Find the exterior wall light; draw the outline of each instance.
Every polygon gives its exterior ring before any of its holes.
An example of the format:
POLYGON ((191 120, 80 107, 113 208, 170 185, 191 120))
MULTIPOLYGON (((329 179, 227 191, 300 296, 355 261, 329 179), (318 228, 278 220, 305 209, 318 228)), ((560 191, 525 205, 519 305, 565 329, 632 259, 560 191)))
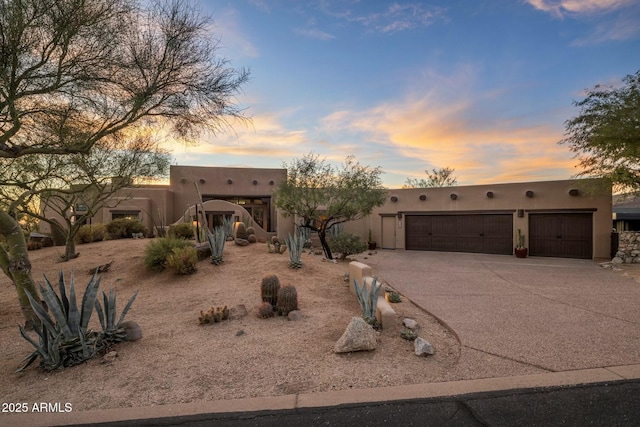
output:
POLYGON ((527 190, 525 193, 526 197, 531 198, 533 198, 534 194, 535 193, 531 190, 527 190))
POLYGON ((274 180, 270 180, 269 183, 269 185, 274 185, 275 183, 275 181, 274 180))
POLYGON ((487 198, 492 198, 494 197, 494 193, 492 191, 488 191, 486 194, 487 198))
POLYGON ((391 202, 395 202, 394 203, 398 201, 398 197, 396 196, 391 196, 391 199, 390 197, 391 202))
POLYGON ((580 193, 578 189, 570 189, 569 191, 569 195, 572 196, 579 196, 580 193))
POLYGON ((202 178, 199 180, 200 184, 204 184, 206 182, 205 179, 202 178))
POLYGON ((229 185, 233 183, 233 180, 232 179, 228 179, 227 182, 229 185))
POLYGON ((456 200, 458 197, 456 193, 452 193, 451 192, 450 197, 452 200, 456 200))
POLYGON ((425 201, 427 199, 426 195, 423 194, 419 196, 419 198, 421 201, 425 201))
POLYGON ((258 183, 258 181, 254 179, 253 181, 252 181, 254 185, 257 185, 258 183))

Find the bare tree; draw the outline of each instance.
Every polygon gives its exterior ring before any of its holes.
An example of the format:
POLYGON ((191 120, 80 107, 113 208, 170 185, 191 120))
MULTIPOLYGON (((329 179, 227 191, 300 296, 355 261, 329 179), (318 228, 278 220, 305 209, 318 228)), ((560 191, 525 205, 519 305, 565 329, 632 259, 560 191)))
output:
MULTIPOLYGON (((60 155, 79 153, 87 154, 95 144, 109 136, 135 128, 153 126, 164 129, 176 137, 194 140, 202 129, 217 132, 229 127, 232 119, 244 119, 243 110, 234 103, 234 97, 248 79, 248 70, 231 68, 227 60, 218 55, 217 42, 210 34, 210 20, 184 0, 149 2, 130 0, 0 0, 0 157, 15 158, 33 154, 60 155)), ((37 293, 31 275, 25 239, 13 212, 0 210, 0 232, 8 243, 0 249, 0 267, 15 283, 24 316, 28 320, 36 321, 25 292, 37 293)))
POLYGON ((443 168, 437 169, 432 169, 432 173, 427 170, 426 169, 427 179, 407 179, 403 188, 421 188, 444 187, 455 186, 457 183, 457 177, 453 176, 455 169, 447 167, 443 168))

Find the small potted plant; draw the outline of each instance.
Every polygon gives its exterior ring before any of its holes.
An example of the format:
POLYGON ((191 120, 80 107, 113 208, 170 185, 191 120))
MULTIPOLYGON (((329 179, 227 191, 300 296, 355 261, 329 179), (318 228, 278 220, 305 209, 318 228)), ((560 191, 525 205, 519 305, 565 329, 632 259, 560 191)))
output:
POLYGON ((372 233, 371 229, 369 229, 368 240, 368 250, 375 250, 377 246, 377 243, 374 241, 372 241, 372 233))
POLYGON ((528 248, 525 247, 525 237, 523 233, 522 235, 521 229, 517 229, 517 241, 515 249, 515 253, 516 257, 520 258, 524 258, 527 257, 528 253, 528 248))

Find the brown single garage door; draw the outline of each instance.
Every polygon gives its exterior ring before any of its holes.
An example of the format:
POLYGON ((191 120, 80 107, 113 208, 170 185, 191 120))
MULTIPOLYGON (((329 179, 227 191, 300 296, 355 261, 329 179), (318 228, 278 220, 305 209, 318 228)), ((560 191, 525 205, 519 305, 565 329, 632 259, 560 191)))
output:
POLYGON ((593 243, 592 234, 592 213, 529 213, 529 255, 534 256, 541 256, 591 259, 593 243))
POLYGON ((415 250, 463 252, 499 254, 513 254, 513 214, 456 214, 454 215, 405 215, 406 250, 415 250))

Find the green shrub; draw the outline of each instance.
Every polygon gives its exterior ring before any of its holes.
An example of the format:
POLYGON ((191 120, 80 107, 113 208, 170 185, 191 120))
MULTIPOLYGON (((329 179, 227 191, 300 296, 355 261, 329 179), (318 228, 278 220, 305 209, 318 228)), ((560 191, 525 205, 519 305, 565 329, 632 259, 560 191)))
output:
POLYGON ((168 264, 168 257, 173 253, 174 249, 181 249, 185 247, 192 246, 191 243, 183 239, 180 239, 169 237, 155 239, 150 242, 145 249, 144 262, 146 267, 150 270, 158 272, 164 270, 168 264))
POLYGON ((104 224, 98 223, 99 224, 89 225, 87 224, 80 227, 77 233, 75 238, 76 242, 81 244, 95 242, 104 240, 106 233, 106 228, 104 224))
POLYGON ((192 246, 187 246, 182 248, 174 248, 167 258, 167 264, 178 274, 191 274, 197 272, 197 261, 198 263, 197 250, 192 246))
POLYGON ((363 252, 367 249, 367 244, 364 242, 357 236, 351 233, 343 232, 329 238, 329 244, 332 252, 339 253, 341 254, 340 259, 343 260, 349 255, 356 254, 363 252))
POLYGON ((172 237, 184 239, 195 239, 195 228, 192 223, 183 222, 176 224, 170 225, 168 231, 168 235, 172 237))
POLYGON ((118 218, 106 224, 106 231, 110 239, 131 238, 133 233, 142 233, 146 236, 148 232, 147 228, 138 219, 118 218))

